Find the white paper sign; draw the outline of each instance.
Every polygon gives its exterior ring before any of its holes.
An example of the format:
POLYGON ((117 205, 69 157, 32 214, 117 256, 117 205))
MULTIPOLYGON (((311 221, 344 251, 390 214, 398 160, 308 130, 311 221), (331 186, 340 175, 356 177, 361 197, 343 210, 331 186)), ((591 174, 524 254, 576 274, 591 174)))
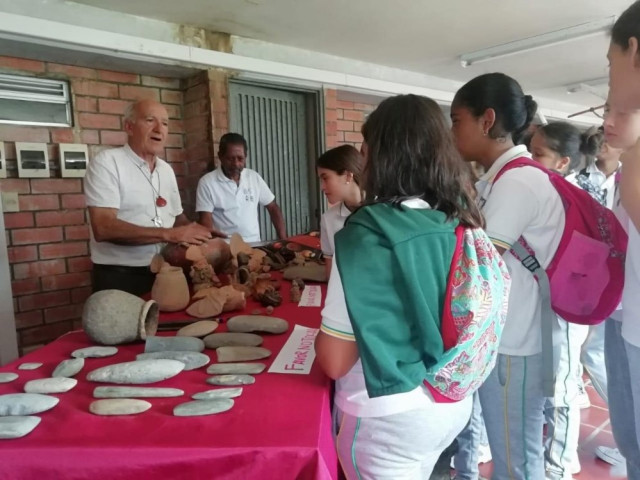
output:
POLYGON ((305 374, 309 374, 315 357, 314 342, 319 329, 317 329, 301 326, 296 324, 289 338, 267 372, 274 373, 305 374))
POLYGON ((317 307, 321 306, 321 302, 322 298, 321 287, 318 285, 306 285, 301 295, 301 298, 298 304, 299 307, 317 307))

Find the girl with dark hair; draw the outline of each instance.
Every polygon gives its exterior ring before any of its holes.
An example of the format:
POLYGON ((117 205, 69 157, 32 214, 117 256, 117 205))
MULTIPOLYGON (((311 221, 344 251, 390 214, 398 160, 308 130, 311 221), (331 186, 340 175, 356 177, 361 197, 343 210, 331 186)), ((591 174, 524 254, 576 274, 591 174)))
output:
POLYGON ((588 159, 594 158, 600 149, 600 139, 589 131, 583 133, 575 126, 567 122, 555 122, 538 127, 530 142, 530 149, 533 159, 544 165, 548 169, 556 171, 565 176, 575 172, 585 167, 588 159))
POLYGON ((610 66, 610 101, 617 104, 631 108, 640 108, 640 1, 635 1, 617 20, 612 29, 610 47, 607 55, 610 66))
POLYGON ((329 150, 319 157, 316 164, 321 189, 327 198, 330 207, 321 217, 321 246, 325 259, 325 265, 328 277, 330 273, 335 249, 334 242, 334 236, 344 225, 346 219, 361 203, 361 191, 360 187, 363 162, 362 156, 358 150, 350 145, 343 145, 329 150))
MULTIPOLYGON (((605 352, 609 411, 613 434, 621 455, 626 459, 627 479, 640 480, 640 275, 640 158, 640 102, 629 106, 633 99, 625 98, 629 103, 622 103, 621 98, 625 97, 634 88, 639 91, 638 78, 631 80, 634 66, 625 63, 624 56, 637 48, 640 31, 640 2, 636 2, 622 14, 614 26, 609 54, 611 79, 609 96, 605 110, 604 131, 607 144, 611 147, 626 150, 620 157, 622 164, 619 187, 616 191, 612 208, 629 234, 625 268, 625 280, 621 310, 616 311, 605 324, 605 352)), ((609 463, 614 463, 617 451, 595 451, 602 458, 601 452, 610 455, 609 463)))
MULTIPOLYGON (((468 421, 471 409, 471 395, 457 402, 445 403, 424 383, 428 369, 444 358, 446 342, 441 331, 447 286, 456 243, 456 225, 462 225, 482 235, 483 218, 473 199, 468 171, 455 148, 442 111, 433 100, 413 95, 405 95, 385 99, 369 117, 362 128, 365 165, 361 190, 367 193, 363 205, 352 214, 336 237, 335 259, 330 277, 321 327, 315 346, 318 362, 327 375, 336 380, 335 403, 339 429, 336 439, 339 458, 348 479, 427 479, 441 453, 453 440, 468 421)), ((494 286, 508 284, 505 270, 494 279, 494 286)), ((501 308, 506 306, 502 295, 498 295, 501 308)))
MULTIPOLYGON (((582 381, 581 350, 589 332, 589 326, 566 322, 561 319, 559 323, 560 332, 555 343, 558 364, 556 372, 555 396, 547 400, 545 414, 547 425, 547 436, 545 444, 545 458, 547 470, 561 470, 575 474, 581 470, 577 451, 580 426, 580 401, 586 393, 582 381)), ((568 175, 567 180, 575 184, 581 182, 586 185, 585 189, 595 197, 597 201, 603 201, 601 191, 584 181, 589 175, 585 166, 588 161, 591 165, 603 142, 603 135, 594 128, 583 132, 569 122, 554 122, 538 128, 532 139, 530 149, 534 160, 564 176, 568 175), (575 180, 578 169, 581 173, 579 181, 575 180)), ((603 373, 604 361, 598 370, 603 373)))
POLYGON ((564 471, 545 472, 544 453, 542 434, 543 430, 545 397, 542 386, 541 307, 539 289, 534 277, 509 250, 521 237, 525 238, 545 269, 552 259, 560 242, 564 225, 564 209, 559 195, 550 182, 547 174, 533 167, 525 166, 509 170, 494 184, 493 179, 510 161, 529 156, 525 146, 516 144, 535 116, 538 104, 529 96, 524 94, 518 82, 504 74, 495 73, 478 76, 466 84, 455 94, 451 109, 452 129, 458 149, 466 161, 478 161, 487 171, 477 183, 478 199, 487 223, 486 232, 503 256, 512 278, 508 312, 496 367, 479 391, 483 414, 493 458, 493 479, 562 479, 564 471))

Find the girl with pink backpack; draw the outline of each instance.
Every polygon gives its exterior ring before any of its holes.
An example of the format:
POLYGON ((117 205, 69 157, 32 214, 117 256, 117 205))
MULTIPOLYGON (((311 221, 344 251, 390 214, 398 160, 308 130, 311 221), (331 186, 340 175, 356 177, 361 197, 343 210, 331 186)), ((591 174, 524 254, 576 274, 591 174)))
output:
MULTIPOLYGON (((493 458, 493 479, 545 479, 543 431, 545 395, 543 388, 543 365, 541 323, 541 300, 538 286, 532 274, 509 250, 522 236, 533 249, 542 267, 546 268, 553 258, 563 234, 565 215, 560 196, 545 173, 536 168, 525 166, 507 171, 498 182, 494 182, 496 175, 511 162, 530 156, 525 147, 517 144, 535 116, 537 104, 530 96, 526 96, 517 82, 504 74, 494 73, 477 77, 466 84, 456 93, 451 109, 452 129, 458 149, 466 161, 475 161, 484 167, 486 172, 477 183, 478 201, 486 220, 486 232, 503 256, 512 278, 507 318, 500 345, 497 363, 487 380, 479 390, 479 394, 493 458)), ((562 472, 546 478, 561 479, 562 472)))
MULTIPOLYGON (((545 414, 547 426, 545 445, 545 463, 547 471, 559 471, 577 474, 581 469, 577 451, 581 417, 578 400, 583 390, 581 356, 582 348, 591 328, 594 332, 591 345, 600 350, 594 354, 601 362, 596 365, 588 363, 589 371, 595 385, 606 387, 606 375, 604 361, 604 323, 591 326, 572 323, 560 320, 559 325, 561 333, 557 339, 558 365, 556 370, 555 395, 547 400, 545 407, 545 414)), ((592 183, 587 184, 592 187, 587 190, 575 180, 577 172, 582 172, 581 178, 588 178, 592 176, 586 166, 586 160, 594 158, 601 148, 601 134, 594 134, 594 129, 583 132, 569 122, 555 122, 538 127, 531 140, 530 149, 533 159, 547 168, 564 176, 572 172, 566 179, 586 190, 599 202, 608 196, 601 190, 596 191, 592 183)))

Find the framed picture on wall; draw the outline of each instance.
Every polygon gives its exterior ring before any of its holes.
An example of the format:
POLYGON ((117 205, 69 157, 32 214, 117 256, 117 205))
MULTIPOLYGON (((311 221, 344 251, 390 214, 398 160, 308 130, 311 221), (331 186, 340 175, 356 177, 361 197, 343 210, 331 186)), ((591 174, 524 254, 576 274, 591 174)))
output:
POLYGON ((19 178, 48 178, 50 174, 48 153, 46 143, 32 143, 16 142, 15 146, 17 155, 18 169, 19 178))
POLYGON ((59 146, 61 173, 61 177, 84 177, 86 172, 89 159, 87 145, 83 144, 75 144, 61 143, 59 146))
POLYGON ((4 142, 0 142, 0 178, 7 178, 7 172, 5 148, 4 142))

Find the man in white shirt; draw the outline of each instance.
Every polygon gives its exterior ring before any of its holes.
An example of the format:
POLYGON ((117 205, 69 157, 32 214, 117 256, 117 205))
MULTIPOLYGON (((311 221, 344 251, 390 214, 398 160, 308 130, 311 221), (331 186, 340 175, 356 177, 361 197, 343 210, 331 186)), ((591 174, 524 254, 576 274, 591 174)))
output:
POLYGON ((128 143, 124 147, 111 149, 101 152, 89 164, 84 181, 84 188, 91 226, 90 250, 93 264, 93 291, 115 288, 139 295, 149 292, 155 277, 149 269, 152 257, 159 252, 163 243, 178 243, 199 244, 220 233, 188 220, 183 212, 175 175, 171 167, 157 156, 163 154, 168 132, 168 113, 160 103, 150 100, 140 100, 129 106, 125 113, 124 128, 128 136, 128 143))
POLYGON ((220 167, 202 177, 199 182, 197 191, 196 210, 199 214, 199 223, 210 229, 216 228, 228 235, 238 232, 246 242, 261 242, 258 218, 258 205, 264 206, 268 212, 278 237, 282 239, 287 237, 284 219, 274 195, 260 175, 255 171, 245 167, 248 147, 244 137, 236 133, 227 133, 221 137, 218 155, 220 167))

